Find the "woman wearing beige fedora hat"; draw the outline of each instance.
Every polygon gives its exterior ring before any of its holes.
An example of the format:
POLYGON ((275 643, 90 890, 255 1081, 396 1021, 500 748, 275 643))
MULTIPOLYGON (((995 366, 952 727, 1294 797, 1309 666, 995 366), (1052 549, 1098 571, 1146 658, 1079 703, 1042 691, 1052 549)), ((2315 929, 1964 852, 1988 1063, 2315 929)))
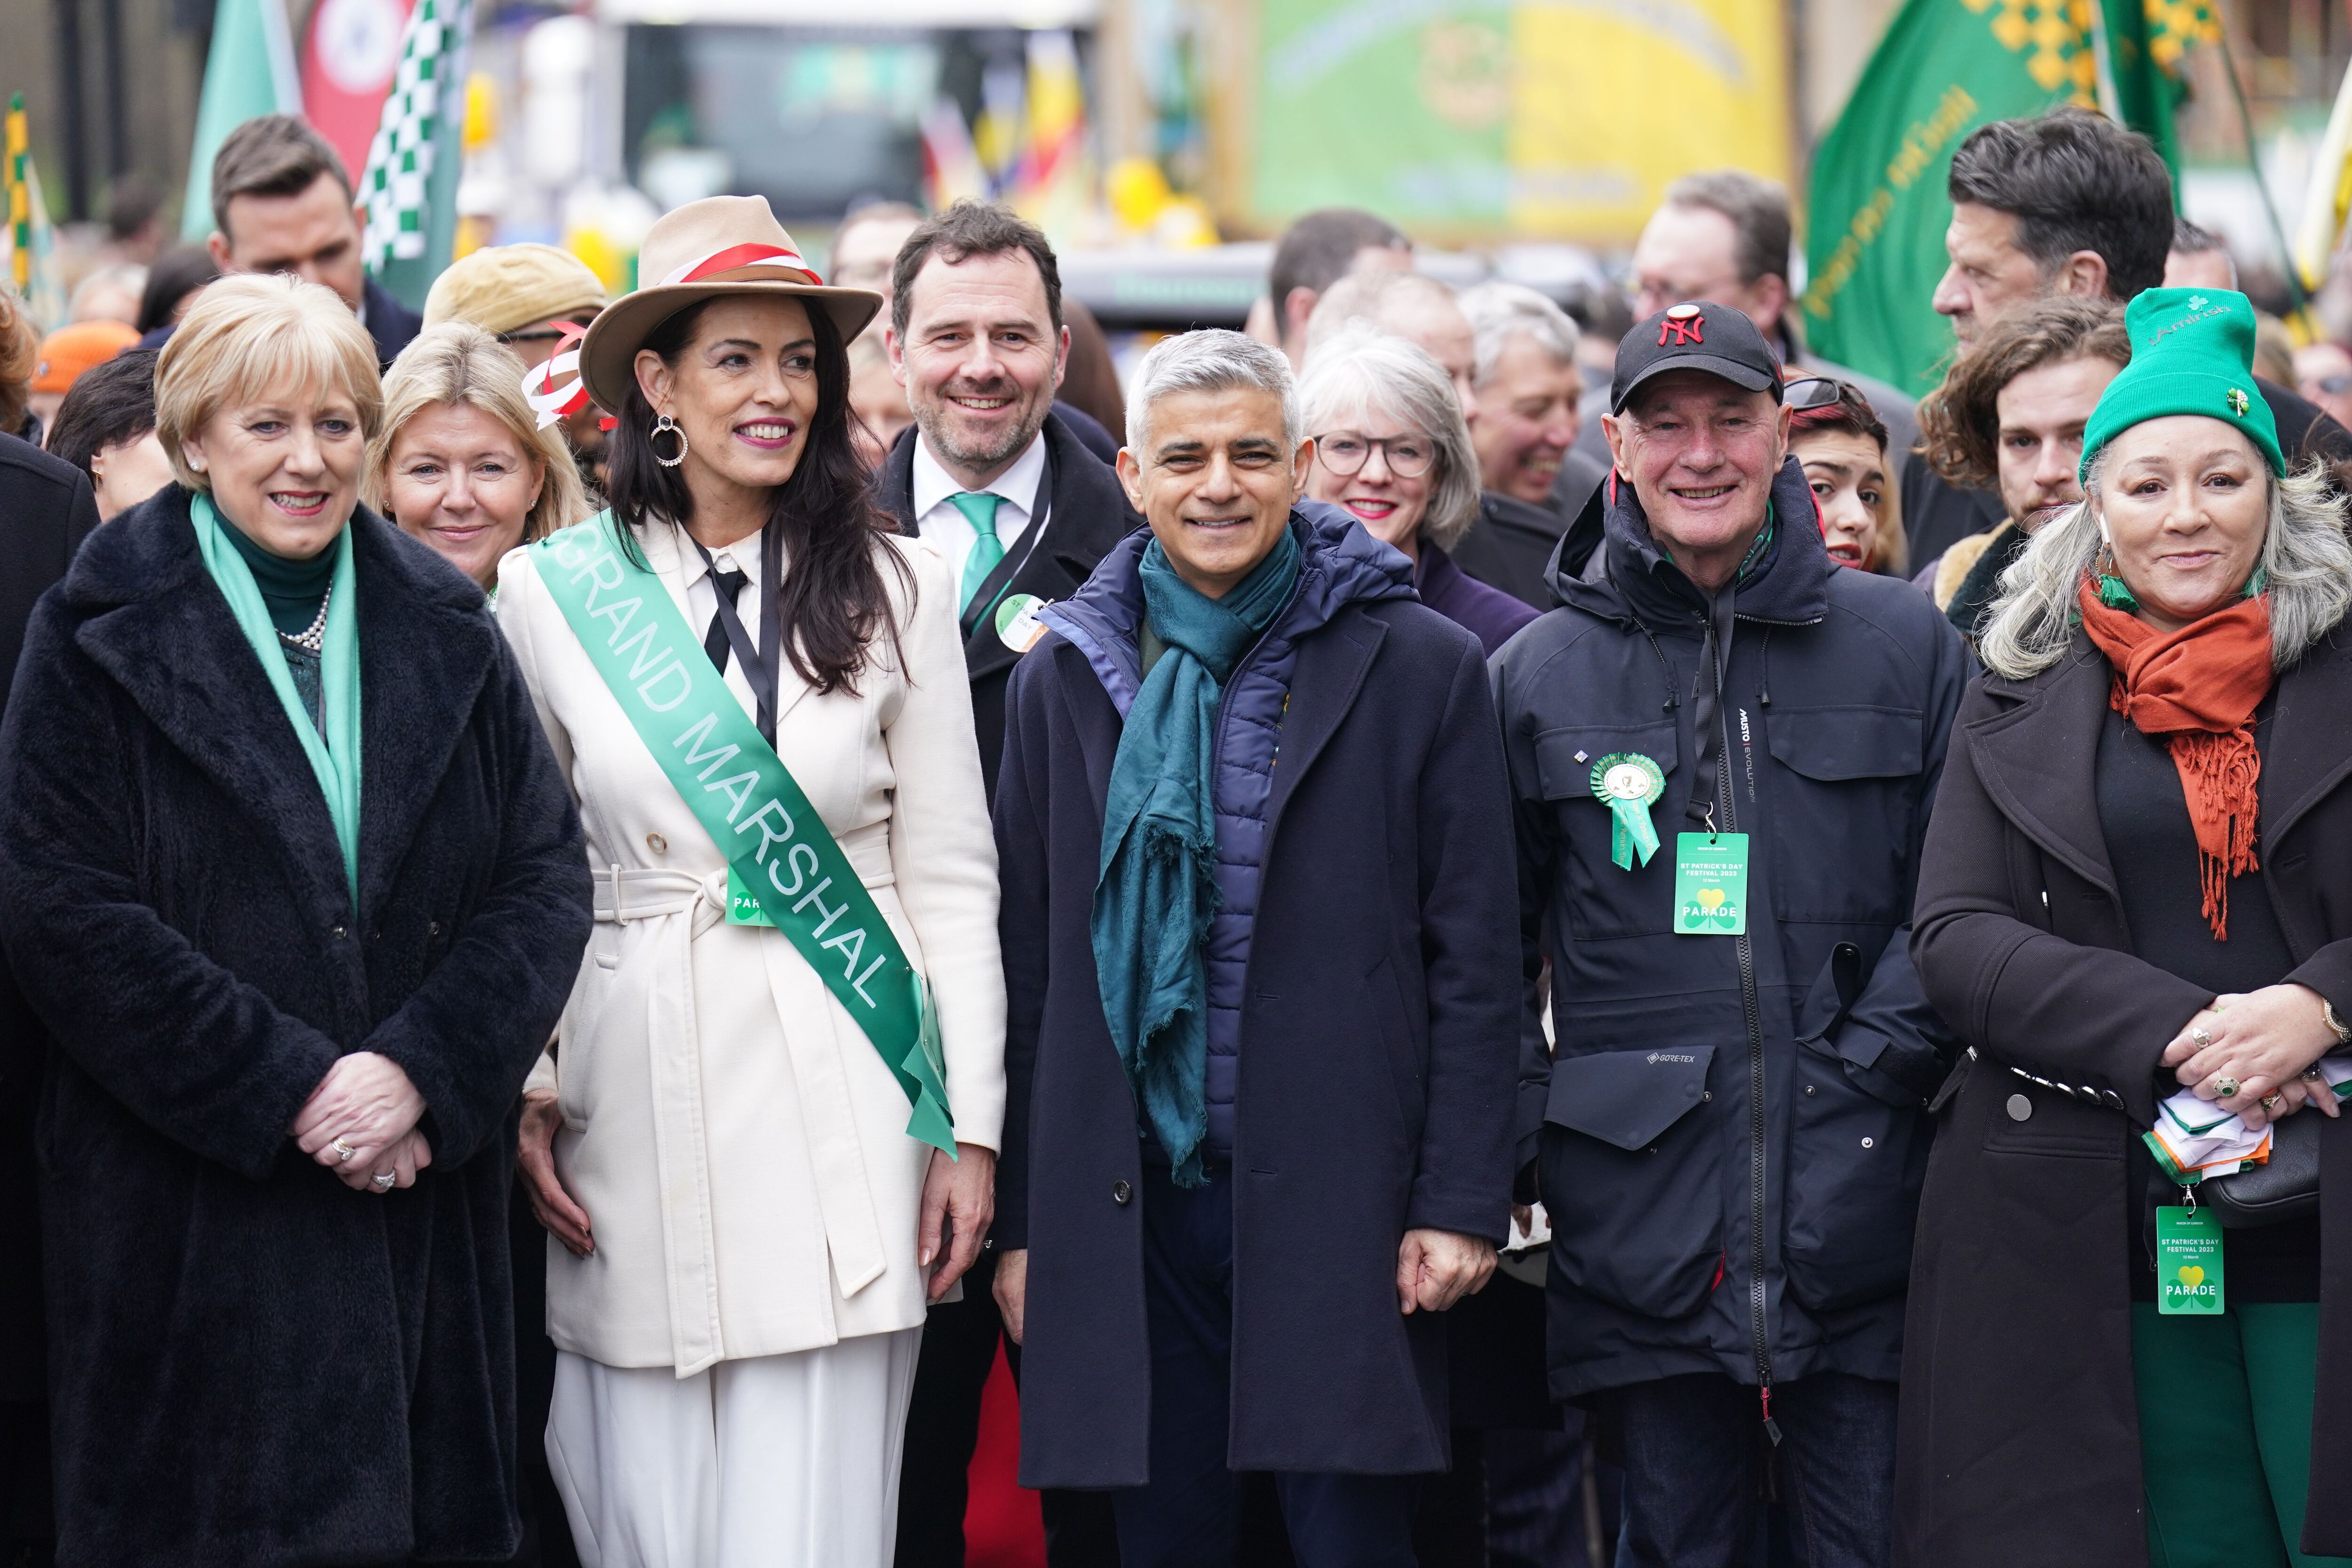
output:
POLYGON ((924 1314, 969 1266, 989 1227, 1004 1090, 995 864, 949 571, 932 548, 888 531, 853 446, 845 345, 880 305, 872 292, 822 287, 761 198, 716 197, 678 208, 653 226, 640 256, 648 285, 606 309, 583 343, 581 373, 597 404, 615 412, 609 511, 506 558, 498 610, 581 807, 595 884, 595 936, 555 1043, 528 1088, 520 1162, 549 1232, 548 1325, 561 1352, 546 1448, 583 1560, 593 1568, 881 1568, 892 1556, 899 1456, 924 1314))

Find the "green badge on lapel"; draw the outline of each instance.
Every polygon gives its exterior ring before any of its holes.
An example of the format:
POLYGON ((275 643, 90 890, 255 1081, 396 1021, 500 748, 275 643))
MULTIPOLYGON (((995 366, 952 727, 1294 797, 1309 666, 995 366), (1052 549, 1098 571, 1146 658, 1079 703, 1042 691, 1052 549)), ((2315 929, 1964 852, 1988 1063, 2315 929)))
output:
POLYGON ((1665 777, 1656 763, 1637 753, 1612 753, 1599 760, 1593 766, 1590 783, 1595 796, 1607 802, 1612 814, 1611 858, 1620 868, 1633 869, 1635 854, 1645 866, 1660 846, 1648 809, 1663 794, 1665 777))

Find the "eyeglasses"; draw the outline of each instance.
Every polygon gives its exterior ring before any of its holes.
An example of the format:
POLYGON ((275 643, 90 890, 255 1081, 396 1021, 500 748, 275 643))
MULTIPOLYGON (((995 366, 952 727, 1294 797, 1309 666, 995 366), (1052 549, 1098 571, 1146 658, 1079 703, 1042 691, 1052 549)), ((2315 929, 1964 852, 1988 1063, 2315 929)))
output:
POLYGON ((1337 477, 1351 477, 1360 471, 1375 448, 1380 450, 1391 475, 1411 479, 1427 473, 1437 457, 1433 445, 1423 437, 1412 436, 1380 438, 1363 437, 1352 432, 1339 432, 1316 438, 1318 460, 1337 477))
POLYGON ((1845 401, 1845 387, 1841 382, 1820 376, 1802 376, 1785 382, 1782 391, 1782 404, 1793 411, 1805 411, 1827 407, 1845 401))

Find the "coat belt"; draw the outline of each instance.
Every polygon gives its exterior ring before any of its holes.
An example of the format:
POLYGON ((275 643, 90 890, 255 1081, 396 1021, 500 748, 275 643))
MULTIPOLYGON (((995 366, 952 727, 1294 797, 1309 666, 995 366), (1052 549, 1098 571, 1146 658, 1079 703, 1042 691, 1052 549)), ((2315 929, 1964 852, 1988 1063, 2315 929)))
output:
MULTIPOLYGON (((647 1030, 657 1178, 661 1197, 675 1371, 685 1379, 726 1358, 719 1310, 692 943, 725 921, 729 874, 723 866, 700 879, 685 872, 610 867, 593 875, 593 918, 603 922, 661 921, 657 959, 666 982, 647 986, 647 1030)), ((822 982, 779 931, 759 931, 758 935, 777 1025, 791 1058, 802 1108, 803 1126, 836 1288, 850 1298, 886 1272, 887 1257, 868 1182, 850 1083, 822 982), (812 986, 816 997, 788 1005, 787 996, 812 986)))

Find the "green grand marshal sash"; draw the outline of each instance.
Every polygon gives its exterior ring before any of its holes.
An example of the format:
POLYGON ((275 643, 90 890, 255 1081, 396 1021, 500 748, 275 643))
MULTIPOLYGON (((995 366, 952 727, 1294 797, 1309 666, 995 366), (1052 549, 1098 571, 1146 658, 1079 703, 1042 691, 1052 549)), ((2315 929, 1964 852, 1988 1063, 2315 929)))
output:
POLYGON ((908 1134, 954 1156, 955 1145, 936 1023, 919 976, 850 860, 710 661, 656 574, 627 559, 609 510, 532 546, 538 574, 638 735, 730 863, 731 902, 748 895, 809 963, 880 1054, 913 1106, 908 1134))

